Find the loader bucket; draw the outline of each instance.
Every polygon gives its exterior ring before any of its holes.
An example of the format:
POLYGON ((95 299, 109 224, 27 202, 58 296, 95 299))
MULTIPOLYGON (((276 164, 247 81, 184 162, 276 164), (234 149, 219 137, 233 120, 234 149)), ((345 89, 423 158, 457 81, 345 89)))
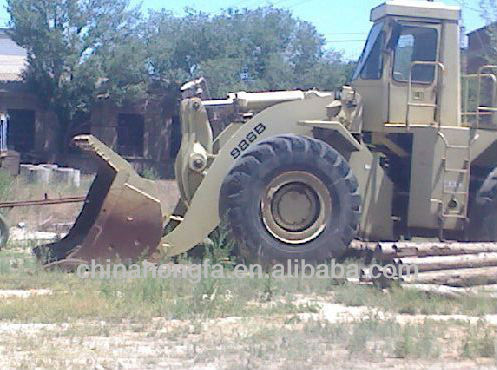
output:
POLYGON ((89 263, 93 260, 100 263, 110 261, 128 263, 148 256, 156 250, 162 235, 162 217, 161 206, 158 196, 158 185, 154 182, 140 177, 130 164, 93 136, 89 135, 79 135, 72 140, 75 145, 95 158, 98 164, 97 175, 89 191, 81 212, 67 235, 59 241, 35 248, 34 253, 42 263, 50 267, 59 266, 64 269, 69 269, 76 264, 89 263))

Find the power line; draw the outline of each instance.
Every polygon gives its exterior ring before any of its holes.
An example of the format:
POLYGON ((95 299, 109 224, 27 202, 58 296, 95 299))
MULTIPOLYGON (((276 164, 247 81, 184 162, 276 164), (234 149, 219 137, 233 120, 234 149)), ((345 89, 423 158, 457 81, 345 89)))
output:
POLYGON ((331 32, 333 33, 324 34, 325 36, 328 35, 366 35, 369 33, 365 32, 349 32, 351 33, 343 32, 331 32))
POLYGON ((225 8, 231 8, 238 9, 247 8, 253 5, 254 6, 261 6, 262 4, 258 1, 254 2, 251 0, 240 0, 235 3, 228 6, 225 8))
MULTIPOLYGON (((313 0, 300 0, 285 6, 285 7, 289 9, 293 9, 298 6, 302 5, 313 0)), ((291 0, 278 0, 280 1, 272 2, 271 5, 274 6, 282 6, 280 5, 293 1, 291 0)))
POLYGON ((290 1, 292 0, 280 0, 275 2, 274 3, 273 1, 271 5, 274 6, 276 6, 290 1))
POLYGON ((314 0, 303 0, 299 1, 290 6, 289 9, 293 9, 308 2, 312 1, 314 0))
POLYGON ((353 39, 357 38, 366 39, 368 34, 369 33, 329 33, 327 34, 322 34, 323 37, 328 39, 329 38, 331 39, 336 38, 340 39, 347 38, 349 37, 353 39))
MULTIPOLYGON (((276 1, 270 1, 265 3, 269 5, 275 7, 284 7, 288 9, 292 9, 299 6, 314 0, 299 0, 292 2, 294 0, 278 0, 276 1), (291 2, 287 5, 285 4, 291 2)), ((260 6, 264 4, 256 0, 254 3, 252 0, 241 0, 234 4, 227 7, 230 8, 247 8, 251 6, 251 5, 256 6, 260 6)))
POLYGON ((482 13, 482 9, 479 9, 471 7, 466 5, 465 1, 461 0, 456 0, 456 1, 463 9, 464 10, 470 10, 476 12, 480 14, 482 13))
POLYGON ((364 42, 367 40, 361 39, 357 39, 353 40, 328 40, 326 41, 327 45, 329 43, 336 43, 353 42, 364 42))
MULTIPOLYGON (((228 7, 235 8, 240 8, 252 6, 259 6, 263 5, 263 2, 250 0, 242 0, 238 1, 234 4, 228 7)), ((267 2, 265 3, 274 6, 282 4, 293 0, 279 0, 274 2, 273 1, 267 2)), ((304 0, 307 1, 309 0, 304 0)))

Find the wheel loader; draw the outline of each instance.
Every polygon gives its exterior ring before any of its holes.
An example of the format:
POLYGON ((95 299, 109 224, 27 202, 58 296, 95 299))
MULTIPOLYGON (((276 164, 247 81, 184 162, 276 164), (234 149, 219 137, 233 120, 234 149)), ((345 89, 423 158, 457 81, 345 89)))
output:
POLYGON ((81 135, 75 139, 77 145, 96 156, 102 166, 81 213, 67 237, 56 243, 36 249, 51 264, 68 264, 97 259, 173 256, 186 252, 202 242, 218 227, 225 227, 233 238, 239 255, 249 261, 270 264, 296 259, 321 261, 342 256, 354 238, 369 241, 392 241, 421 237, 465 241, 497 241, 497 115, 495 66, 482 66, 476 74, 461 76, 460 9, 437 2, 409 1, 388 1, 371 10, 372 27, 350 84, 332 92, 308 91, 241 92, 230 94, 223 100, 202 100, 203 81, 193 81, 184 88, 185 97, 180 104, 182 132, 181 148, 175 163, 176 178, 181 197, 172 215, 162 212, 156 184, 137 175, 129 164, 94 137, 81 135), (462 93, 468 81, 478 87, 476 93, 462 93), (228 117, 230 122, 218 135, 220 117, 228 117))

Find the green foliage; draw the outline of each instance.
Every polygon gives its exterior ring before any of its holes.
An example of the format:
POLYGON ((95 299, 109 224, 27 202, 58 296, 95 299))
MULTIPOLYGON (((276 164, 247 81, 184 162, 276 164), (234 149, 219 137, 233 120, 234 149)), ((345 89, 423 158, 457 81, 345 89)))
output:
POLYGON ((29 65, 24 74, 24 79, 43 102, 56 112, 60 127, 58 140, 63 140, 70 129, 71 123, 84 119, 97 97, 111 97, 116 103, 143 95, 146 88, 145 83, 147 72, 141 30, 141 16, 138 9, 129 9, 129 0, 7 0, 7 9, 10 15, 11 37, 21 46, 27 49, 29 65))
POLYGON ((156 180, 160 179, 160 176, 158 172, 152 167, 145 167, 140 175, 146 179, 152 180, 156 180))
POLYGON ((204 76, 212 87, 210 93, 215 97, 223 97, 227 92, 242 90, 246 91, 277 90, 295 88, 307 89, 312 88, 331 89, 345 82, 352 65, 341 61, 341 55, 332 51, 324 51, 325 41, 312 24, 295 18, 290 11, 271 7, 265 7, 254 9, 228 9, 214 16, 188 9, 185 17, 179 19, 167 11, 151 12, 148 19, 147 42, 151 69, 157 80, 163 81, 171 86, 185 80, 204 76))
POLYGON ((476 326, 468 326, 462 349, 462 356, 467 358, 486 357, 492 358, 496 356, 497 340, 494 333, 489 332, 484 326, 483 322, 479 321, 476 326))
POLYGON ((497 20, 497 0, 480 0, 481 17, 486 21, 487 25, 486 31, 490 39, 490 42, 485 44, 483 48, 480 52, 482 58, 486 60, 487 63, 492 65, 497 63, 497 20))
POLYGON ((497 313, 496 299, 487 296, 479 295, 471 295, 459 300, 429 294, 420 291, 404 289, 399 287, 393 287, 386 292, 363 286, 354 286, 346 283, 345 285, 333 287, 336 301, 344 304, 348 306, 361 306, 376 307, 385 310, 392 310, 398 313, 414 315, 420 314, 425 315, 435 314, 442 315, 461 314, 482 316, 488 314, 492 314, 497 313))
POLYGON ((214 16, 187 8, 185 16, 179 17, 166 10, 152 11, 144 17, 137 8, 129 8, 130 0, 7 0, 7 9, 10 15, 11 37, 20 45, 27 49, 29 65, 24 77, 43 102, 56 111, 60 125, 61 139, 66 139, 76 128, 70 128, 88 119, 89 110, 98 98, 107 98, 120 105, 130 99, 147 98, 152 91, 161 93, 176 92, 181 84, 188 80, 202 76, 208 80, 212 97, 224 97, 228 92, 241 90, 252 91, 300 88, 332 89, 345 82, 354 64, 343 62, 339 53, 325 49, 325 40, 310 23, 297 19, 290 11, 269 6, 250 10, 227 9, 214 16))
POLYGON ((10 174, 3 170, 0 170, 0 200, 3 201, 7 200, 12 188, 14 180, 10 174))
POLYGON ((439 358, 441 350, 437 338, 441 338, 443 334, 436 324, 426 320, 422 325, 407 325, 400 330, 400 334, 394 344, 394 352, 397 357, 402 358, 406 358, 410 357, 415 358, 439 358))
POLYGON ((229 233, 225 225, 221 225, 213 232, 208 242, 204 243, 204 254, 203 259, 209 261, 209 264, 214 265, 219 264, 228 265, 232 264, 231 256, 232 258, 232 252, 234 248, 234 244, 233 240, 229 237, 229 233))

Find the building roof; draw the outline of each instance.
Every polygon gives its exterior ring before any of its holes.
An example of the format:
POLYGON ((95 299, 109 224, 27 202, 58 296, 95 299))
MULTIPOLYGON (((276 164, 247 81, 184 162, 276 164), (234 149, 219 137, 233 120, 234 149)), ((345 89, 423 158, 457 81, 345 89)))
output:
POLYGON ((5 29, 0 29, 0 81, 18 81, 22 80, 22 74, 27 63, 27 53, 25 49, 19 46, 10 38, 5 29))
POLYGON ((389 0, 375 8, 371 12, 371 21, 376 21, 388 15, 414 17, 419 18, 440 19, 458 21, 461 15, 461 11, 459 7, 455 6, 450 6, 440 2, 413 0, 389 0))
POLYGON ((493 23, 485 25, 485 26, 478 28, 467 33, 468 36, 472 35, 477 33, 486 32, 490 29, 493 28, 495 29, 497 26, 497 22, 493 22, 493 23))

